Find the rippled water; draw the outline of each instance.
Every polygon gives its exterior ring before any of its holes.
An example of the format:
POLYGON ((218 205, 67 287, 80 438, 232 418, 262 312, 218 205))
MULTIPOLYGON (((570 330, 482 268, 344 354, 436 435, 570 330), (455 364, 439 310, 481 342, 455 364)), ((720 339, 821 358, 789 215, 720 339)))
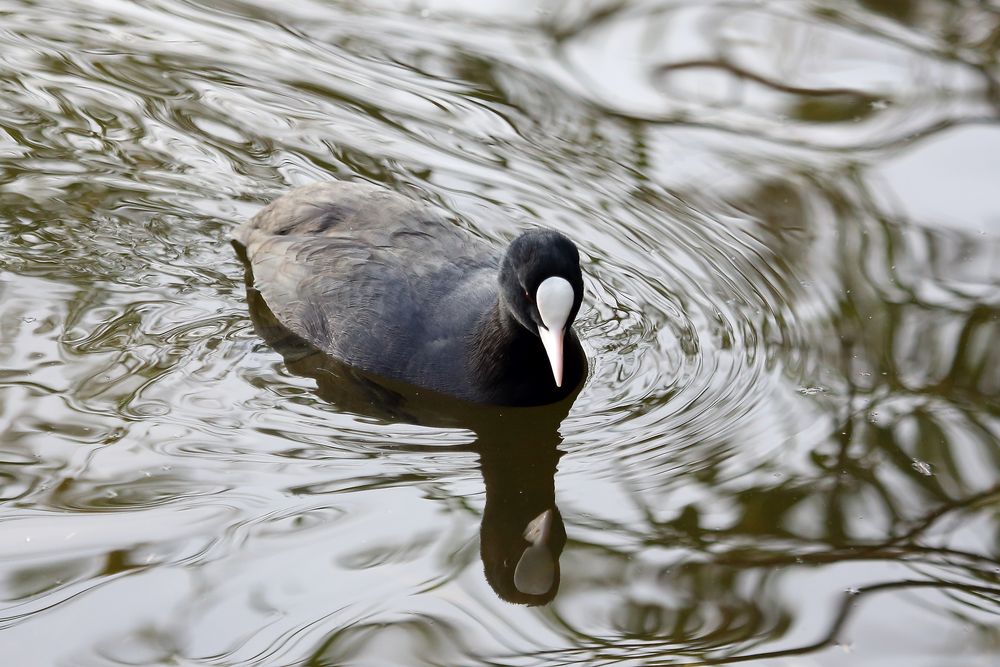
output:
POLYGON ((418 665, 529 664, 996 665, 1000 644, 1000 6, 987 0, 466 2, 0 0, 0 654, 5 665, 418 665), (502 245, 524 226, 543 223, 574 236, 584 253, 589 293, 578 326, 591 358, 591 376, 573 406, 502 413, 422 406, 414 397, 351 381, 350 374, 267 342, 266 314, 246 297, 242 267, 226 237, 241 222, 288 187, 333 176, 376 181, 433 202, 480 236, 502 245), (512 578, 527 521, 554 502, 565 526, 555 593, 526 597, 512 578))

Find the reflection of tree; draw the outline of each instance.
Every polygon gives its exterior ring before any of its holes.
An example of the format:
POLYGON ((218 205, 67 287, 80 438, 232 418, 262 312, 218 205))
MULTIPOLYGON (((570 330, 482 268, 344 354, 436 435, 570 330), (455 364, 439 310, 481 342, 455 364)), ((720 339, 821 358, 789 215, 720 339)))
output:
POLYGON ((796 86, 762 75, 723 58, 716 60, 691 60, 671 63, 658 68, 657 76, 661 78, 675 72, 687 70, 716 70, 728 73, 736 80, 756 83, 776 92, 782 93, 797 98, 791 105, 793 110, 792 117, 803 120, 824 122, 852 120, 858 120, 873 113, 877 99, 875 95, 847 87, 816 87, 796 86))
MULTIPOLYGON (((701 655, 699 651, 691 651, 691 642, 687 643, 684 648, 677 646, 665 646, 661 643, 619 641, 610 646, 604 642, 556 652, 539 652, 542 656, 558 655, 562 664, 590 664, 593 660, 607 659, 612 661, 615 657, 642 658, 644 665, 706 665, 731 664, 807 654, 819 651, 838 642, 852 616, 868 597, 885 592, 896 592, 904 590, 937 589, 944 591, 959 590, 969 595, 982 596, 994 604, 1000 596, 1000 587, 972 585, 953 582, 918 580, 895 580, 856 588, 844 593, 835 616, 823 634, 815 641, 785 649, 769 651, 734 652, 722 651, 717 655, 706 657, 701 655)), ((705 649, 719 648, 719 644, 705 649)))
MULTIPOLYGON (((704 517, 711 508, 695 501, 670 519, 660 519, 656 502, 629 488, 639 520, 628 524, 595 516, 572 517, 567 534, 616 535, 616 540, 570 543, 577 562, 564 564, 566 577, 601 571, 587 586, 613 586, 630 592, 615 612, 619 636, 589 634, 573 622, 573 581, 552 608, 568 633, 583 637, 574 647, 542 654, 565 663, 587 664, 626 657, 652 664, 717 664, 813 653, 840 641, 852 616, 867 600, 904 591, 937 590, 950 597, 940 614, 953 613, 988 637, 993 627, 963 609, 1000 613, 1000 524, 995 509, 1000 501, 1000 346, 1000 302, 983 296, 982 279, 1000 289, 996 274, 978 277, 980 289, 970 289, 967 266, 990 267, 996 240, 922 227, 887 213, 872 193, 863 164, 966 123, 996 125, 996 114, 968 110, 984 101, 999 110, 996 65, 1000 28, 974 39, 968 29, 976 10, 949 5, 940 11, 923 2, 865 3, 865 7, 907 25, 906 30, 832 9, 821 20, 928 58, 973 70, 984 84, 982 90, 966 91, 968 106, 947 116, 921 116, 922 126, 909 125, 836 146, 851 162, 824 172, 786 152, 779 176, 749 175, 750 189, 727 199, 756 224, 752 234, 768 245, 763 256, 778 285, 791 286, 783 295, 797 333, 770 347, 776 359, 805 358, 794 381, 820 390, 809 399, 831 419, 826 436, 810 446, 808 466, 740 489, 713 488, 711 497, 734 505, 731 520, 721 529, 704 517), (785 636, 800 609, 777 596, 778 583, 789 571, 812 571, 848 563, 878 563, 882 568, 906 568, 874 583, 860 582, 845 592, 826 630, 809 643, 774 652, 764 646, 785 636), (798 301, 823 292, 830 307, 822 321, 794 322, 798 301), (638 567, 633 559, 644 552, 669 553, 668 562, 638 567), (832 275, 816 275, 815 257, 831 258, 832 275), (968 539, 973 524, 983 547, 968 539), (821 284, 802 290, 799 283, 818 280, 821 284)), ((793 85, 743 64, 719 49, 720 56, 670 62, 655 73, 713 69, 781 96, 791 109, 810 111, 832 100, 838 107, 821 119, 834 123, 894 112, 893 103, 873 105, 879 92, 832 86, 793 85)), ((638 114, 601 103, 602 110, 628 128, 635 167, 644 173, 654 126, 697 127, 725 135, 764 140, 769 147, 803 147, 814 155, 824 147, 809 138, 787 137, 777 124, 748 129, 686 113, 638 114)), ((636 9, 614 3, 555 32, 562 45, 636 9)), ((674 193, 690 203, 704 200, 700 191, 674 193)), ((938 91, 926 91, 925 104, 936 105, 938 91)), ((719 478, 713 462, 703 478, 719 478)), ((674 5, 655 16, 667 22, 674 5)))
MULTIPOLYGON (((629 110, 610 101, 594 101, 605 115, 625 122, 686 127, 765 140, 771 144, 810 149, 830 148, 840 151, 867 151, 905 147, 917 140, 966 124, 994 124, 1000 109, 1000 23, 989 9, 920 0, 874 1, 863 3, 868 9, 899 23, 874 20, 871 14, 844 10, 838 3, 827 3, 810 12, 801 7, 757 7, 743 2, 717 2, 705 8, 705 17, 698 25, 706 32, 703 45, 713 53, 707 57, 666 62, 649 68, 650 83, 665 92, 666 111, 660 113, 629 110), (771 74, 739 63, 740 55, 731 52, 743 39, 758 40, 760 35, 747 36, 738 24, 742 16, 766 16, 775 23, 771 40, 801 28, 837 29, 912 54, 913 60, 970 71, 982 82, 982 89, 950 89, 947 80, 930 82, 935 103, 941 105, 957 97, 967 97, 973 107, 982 100, 993 108, 987 114, 974 109, 960 114, 949 112, 922 120, 920 124, 892 123, 880 128, 877 135, 858 141, 845 140, 829 147, 821 137, 793 137, 771 111, 761 114, 761 124, 748 124, 739 119, 703 120, 704 107, 686 107, 683 93, 672 95, 665 88, 667 75, 684 70, 725 73, 737 84, 751 83, 781 98, 785 116, 805 122, 854 123, 885 112, 893 102, 889 93, 879 90, 863 90, 845 86, 793 85, 786 80, 795 63, 774 63, 771 74), (995 25, 985 36, 972 26, 995 25)), ((562 49, 619 21, 644 19, 645 34, 651 42, 660 41, 672 23, 701 3, 682 2, 651 8, 615 2, 595 7, 590 13, 579 16, 569 10, 546 26, 550 36, 562 49)), ((589 72, 564 59, 573 76, 587 89, 600 90, 589 72)), ((747 112, 751 107, 745 96, 735 95, 720 106, 747 112)))
MULTIPOLYGON (((994 250, 990 243, 971 244, 958 233, 929 230, 886 215, 866 192, 866 184, 850 171, 827 174, 822 188, 810 186, 818 180, 789 172, 784 188, 769 180, 741 199, 740 208, 759 222, 758 238, 769 238, 770 262, 790 284, 810 276, 810 247, 817 235, 794 233, 794 226, 808 225, 817 200, 837 214, 836 283, 819 286, 839 296, 826 322, 813 323, 806 338, 771 351, 779 359, 806 350, 813 359, 800 383, 826 388, 812 399, 834 418, 826 437, 811 447, 809 469, 757 483, 736 493, 714 492, 735 505, 733 520, 724 528, 708 528, 700 505, 691 505, 671 520, 658 520, 656 507, 631 490, 641 522, 628 526, 596 518, 576 518, 567 532, 616 533, 632 546, 626 551, 598 545, 578 546, 591 562, 617 569, 622 580, 649 590, 623 604, 622 640, 609 647, 605 638, 589 637, 586 647, 559 653, 586 661, 618 655, 643 656, 647 664, 671 664, 680 654, 710 664, 810 653, 838 641, 854 610, 869 596, 906 590, 937 589, 953 595, 956 605, 976 605, 1000 614, 996 505, 1000 502, 1000 445, 1000 359, 995 341, 1000 333, 1000 305, 963 288, 960 258, 987 266, 994 250), (846 596, 824 637, 793 649, 769 652, 759 646, 783 636, 796 612, 775 599, 774 589, 784 570, 825 567, 849 561, 903 566, 923 576, 855 586, 846 596), (666 549, 681 555, 644 577, 627 565, 632 553, 666 549), (972 521, 985 525, 990 546, 980 552, 961 536, 972 521)), ((991 626, 971 617, 965 621, 985 633, 991 626)))

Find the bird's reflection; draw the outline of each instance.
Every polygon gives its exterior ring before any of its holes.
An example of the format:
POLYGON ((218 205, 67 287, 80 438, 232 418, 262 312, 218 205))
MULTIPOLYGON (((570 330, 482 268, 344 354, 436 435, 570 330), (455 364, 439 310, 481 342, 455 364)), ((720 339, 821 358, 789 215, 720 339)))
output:
POLYGON ((560 453, 556 447, 560 440, 556 435, 543 442, 531 438, 515 443, 485 442, 480 437, 481 466, 486 488, 486 501, 480 533, 481 556, 487 581, 500 597, 508 601, 525 604, 544 604, 556 596, 560 580, 559 557, 565 544, 566 535, 562 517, 555 503, 554 478, 560 453))
POLYGON ((439 427, 461 427, 475 432, 474 443, 450 448, 478 452, 485 484, 486 502, 480 532, 481 554, 487 582, 503 600, 530 605, 546 604, 556 596, 560 579, 559 558, 567 538, 562 518, 555 504, 554 481, 561 440, 558 428, 575 399, 575 393, 558 404, 532 408, 503 408, 477 405, 366 374, 321 353, 278 323, 248 276, 248 302, 255 331, 282 355, 291 372, 317 380, 317 396, 344 411, 388 421, 439 427))

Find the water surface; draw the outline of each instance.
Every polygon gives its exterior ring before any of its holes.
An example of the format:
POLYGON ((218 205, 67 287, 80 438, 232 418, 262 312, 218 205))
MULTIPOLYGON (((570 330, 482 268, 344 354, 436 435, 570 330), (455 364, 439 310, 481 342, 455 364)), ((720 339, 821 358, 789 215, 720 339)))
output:
POLYGON ((1000 14, 996 3, 904 0, 545 2, 353 2, 0 0, 0 654, 8 665, 672 665, 738 663, 785 666, 995 665, 1000 648, 1000 14), (374 181, 431 202, 477 236, 501 246, 525 227, 544 223, 576 238, 584 258, 588 296, 577 325, 591 359, 591 377, 574 403, 527 413, 428 409, 267 340, 228 234, 288 187, 330 177, 374 181), (525 598, 513 578, 527 520, 554 506, 564 530, 550 594, 525 598))

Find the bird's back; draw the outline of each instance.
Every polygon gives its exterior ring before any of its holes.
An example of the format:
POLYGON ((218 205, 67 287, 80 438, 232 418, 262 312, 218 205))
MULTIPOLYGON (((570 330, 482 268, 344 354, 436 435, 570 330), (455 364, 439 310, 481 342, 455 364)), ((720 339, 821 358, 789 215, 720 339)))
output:
POLYGON ((496 274, 499 258, 491 248, 431 210, 399 194, 364 183, 328 182, 297 188, 271 203, 236 231, 233 239, 245 248, 256 286, 279 322, 320 350, 364 370, 476 399, 463 362, 475 322, 496 300, 496 274))

